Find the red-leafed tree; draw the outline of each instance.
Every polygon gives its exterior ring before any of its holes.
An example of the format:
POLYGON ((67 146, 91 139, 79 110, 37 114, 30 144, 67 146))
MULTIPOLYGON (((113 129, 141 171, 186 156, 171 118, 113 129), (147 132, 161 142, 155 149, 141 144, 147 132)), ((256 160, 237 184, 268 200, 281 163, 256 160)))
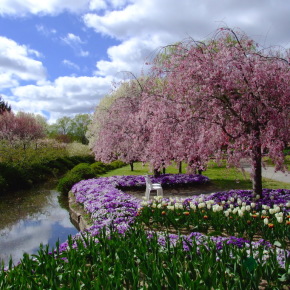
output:
POLYGON ((20 112, 16 114, 12 112, 4 112, 0 117, 0 139, 7 141, 11 144, 20 141, 25 150, 26 145, 30 142, 37 139, 44 137, 44 129, 43 125, 37 122, 37 121, 31 114, 27 113, 20 112))
MULTIPOLYGON (((190 148, 184 147, 186 142, 195 144, 194 150, 205 155, 219 154, 222 146, 227 145, 227 161, 238 166, 241 158, 246 157, 251 159, 252 167, 253 189, 256 194, 262 194, 261 161, 263 152, 267 152, 275 164, 277 169, 283 169, 283 163, 284 159, 283 150, 290 139, 290 80, 289 51, 259 50, 259 46, 244 34, 228 29, 220 29, 211 40, 205 43, 192 41, 178 44, 167 57, 157 58, 152 71, 152 77, 163 80, 164 84, 158 93, 147 90, 144 100, 151 93, 151 107, 155 105, 153 123, 161 117, 176 115, 174 126, 180 125, 175 135, 173 144, 179 138, 183 140, 179 147, 180 153, 173 153, 182 156, 184 149, 190 156, 190 148), (190 124, 197 124, 194 128, 195 132, 190 134, 190 124), (156 100, 160 100, 160 106, 156 100)), ((155 138, 162 144, 162 135, 160 129, 155 138)), ((172 125, 165 122, 165 128, 172 125)), ((168 152, 167 158, 171 157, 168 152)))

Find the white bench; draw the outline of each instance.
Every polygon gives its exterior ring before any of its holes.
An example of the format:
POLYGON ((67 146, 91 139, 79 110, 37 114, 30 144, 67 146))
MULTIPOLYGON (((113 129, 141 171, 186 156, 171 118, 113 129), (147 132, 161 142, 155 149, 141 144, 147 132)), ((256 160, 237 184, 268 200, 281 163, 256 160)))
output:
POLYGON ((149 177, 149 176, 146 175, 145 177, 144 175, 146 183, 146 187, 145 196, 148 201, 150 197, 150 192, 156 190, 157 192, 157 196, 162 196, 163 198, 163 191, 162 187, 160 183, 152 183, 149 177))

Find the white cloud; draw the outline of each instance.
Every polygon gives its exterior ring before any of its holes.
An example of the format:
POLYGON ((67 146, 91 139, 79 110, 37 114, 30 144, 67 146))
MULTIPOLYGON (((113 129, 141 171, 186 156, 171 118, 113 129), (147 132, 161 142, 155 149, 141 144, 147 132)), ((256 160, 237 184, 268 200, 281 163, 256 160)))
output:
POLYGON ((42 34, 47 37, 51 37, 49 36, 54 35, 58 32, 54 29, 48 29, 46 26, 38 24, 37 26, 36 24, 36 30, 42 34))
POLYGON ((288 38, 287 28, 289 27, 290 21, 289 13, 290 9, 290 2, 282 0, 261 0, 253 1, 247 0, 243 1, 213 0, 200 1, 194 0, 184 0, 180 1, 172 0, 136 0, 119 10, 107 11, 104 15, 100 15, 91 13, 84 15, 84 21, 87 26, 94 28, 97 32, 122 40, 126 40, 132 37, 144 38, 149 39, 155 35, 163 36, 165 41, 179 39, 190 36, 200 40, 206 37, 211 33, 219 26, 227 25, 230 27, 236 27, 240 28, 250 35, 254 36, 258 34, 266 36, 269 30, 273 32, 269 36, 269 40, 277 38, 278 35, 285 40, 288 38))
POLYGON ((79 36, 75 35, 72 33, 68 33, 66 37, 61 38, 64 43, 69 46, 74 50, 76 54, 80 56, 85 57, 89 55, 89 53, 88 51, 84 51, 81 47, 86 42, 83 42, 79 36))
POLYGON ((89 4, 90 0, 77 0, 79 1, 71 0, 47 0, 43 1, 35 0, 0 0, 0 14, 4 15, 6 14, 10 15, 25 16, 28 14, 49 14, 54 15, 59 14, 65 11, 69 11, 75 13, 80 13, 88 9, 89 4))
POLYGON ((0 75, 3 77, 0 82, 0 89, 13 85, 17 85, 20 80, 28 81, 32 80, 35 81, 39 81, 46 78, 46 71, 43 65, 40 61, 33 59, 34 56, 39 57, 40 53, 24 45, 19 45, 14 41, 5 37, 0 37, 0 75))
POLYGON ((89 10, 94 10, 98 11, 99 10, 106 9, 107 7, 106 1, 104 0, 91 0, 90 3, 89 8, 91 9, 89 10))
POLYGON ((65 59, 65 60, 62 61, 62 64, 68 67, 76 70, 80 70, 80 67, 76 64, 70 61, 65 59))
POLYGON ((110 47, 107 52, 110 60, 108 61, 102 60, 97 62, 96 66, 97 68, 96 75, 106 76, 107 75, 115 75, 122 71, 128 71, 132 72, 138 76, 145 67, 144 66, 145 62, 152 57, 152 55, 156 49, 156 47, 160 46, 161 44, 157 38, 150 41, 136 38, 132 38, 129 40, 125 41, 121 44, 117 46, 110 47))
POLYGON ((82 44, 84 43, 80 38, 80 37, 75 35, 72 33, 68 33, 67 36, 62 38, 63 41, 68 45, 73 47, 73 46, 82 44))
POLYGON ((138 74, 144 67, 144 62, 152 57, 160 47, 191 37, 197 40, 206 40, 218 27, 227 26, 240 29, 263 44, 266 39, 268 44, 276 44, 278 39, 281 44, 289 44, 288 34, 287 30, 290 25, 289 13, 290 9, 290 2, 279 0, 275 2, 269 0, 245 1, 209 0, 205 1, 189 0, 176 1, 172 0, 137 0, 133 1, 120 1, 126 2, 122 9, 108 10, 103 15, 91 13, 84 15, 84 23, 98 33, 120 40, 121 45, 110 47, 107 52, 109 60, 101 60, 96 63, 96 75, 113 75, 120 71, 128 70, 138 74))
POLYGON ((112 81, 112 77, 60 77, 53 82, 42 85, 30 85, 18 87, 12 90, 13 96, 7 97, 4 98, 6 99, 15 111, 27 111, 35 113, 39 113, 43 110, 49 111, 51 115, 50 122, 52 122, 64 115, 68 116, 74 114, 92 112, 99 101, 104 95, 108 93, 111 88, 112 81))
MULTIPOLYGON (((5 98, 15 109, 38 112, 44 109, 51 112, 52 120, 64 115, 91 111, 101 97, 110 91, 111 81, 120 71, 130 71, 137 75, 146 67, 144 63, 151 60, 155 52, 161 47, 191 37, 197 40, 205 40, 219 27, 227 25, 232 28, 239 28, 263 45, 278 44, 289 47, 290 7, 290 1, 280 0, 246 0, 242 1, 234 0, 200 0, 93 0, 48 0, 44 1, 32 0, 0 0, 0 14, 13 14, 17 16, 32 14, 59 14, 65 10, 82 14, 85 25, 106 37, 118 40, 120 44, 107 48, 107 58, 95 60, 96 66, 95 77, 60 77, 51 82, 46 81, 45 70, 41 62, 34 59, 40 57, 39 53, 10 40, 10 44, 14 51, 13 55, 7 56, 3 51, 3 45, 8 47, 8 40, 0 37, 0 88, 16 87, 21 80, 35 80, 36 84, 26 86, 22 85, 14 89, 10 99, 5 98)), ((91 38, 82 35, 82 38, 74 33, 68 33, 62 40, 64 44, 72 48, 77 56, 89 56, 87 49, 90 43, 83 40, 91 38)), ((52 36, 56 32, 48 30, 44 25, 40 25, 36 27, 41 34, 52 36)), ((63 65, 79 70, 77 63, 70 60, 64 60, 63 65)), ((89 57, 94 57, 92 52, 89 57)))

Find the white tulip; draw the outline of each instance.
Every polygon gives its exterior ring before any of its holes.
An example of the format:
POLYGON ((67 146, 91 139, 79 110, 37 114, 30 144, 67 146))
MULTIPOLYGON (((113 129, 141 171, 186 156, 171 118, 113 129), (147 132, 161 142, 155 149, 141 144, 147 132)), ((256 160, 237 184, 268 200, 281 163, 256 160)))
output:
POLYGON ((196 210, 196 205, 194 203, 190 203, 190 208, 194 210, 196 210))
POLYGON ((277 220, 280 224, 281 223, 283 222, 283 217, 279 216, 278 215, 277 220))
POLYGON ((270 214, 274 214, 276 212, 275 209, 271 208, 270 207, 269 212, 270 214))

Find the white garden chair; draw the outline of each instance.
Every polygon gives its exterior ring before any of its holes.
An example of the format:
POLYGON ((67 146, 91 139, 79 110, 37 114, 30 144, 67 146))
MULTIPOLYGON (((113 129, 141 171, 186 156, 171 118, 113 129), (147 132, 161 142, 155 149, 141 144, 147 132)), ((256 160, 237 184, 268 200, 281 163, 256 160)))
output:
POLYGON ((146 186, 145 196, 148 201, 150 197, 150 192, 153 191, 157 191, 157 196, 162 196, 163 198, 163 191, 162 187, 160 183, 152 183, 149 177, 150 176, 145 176, 146 186))

